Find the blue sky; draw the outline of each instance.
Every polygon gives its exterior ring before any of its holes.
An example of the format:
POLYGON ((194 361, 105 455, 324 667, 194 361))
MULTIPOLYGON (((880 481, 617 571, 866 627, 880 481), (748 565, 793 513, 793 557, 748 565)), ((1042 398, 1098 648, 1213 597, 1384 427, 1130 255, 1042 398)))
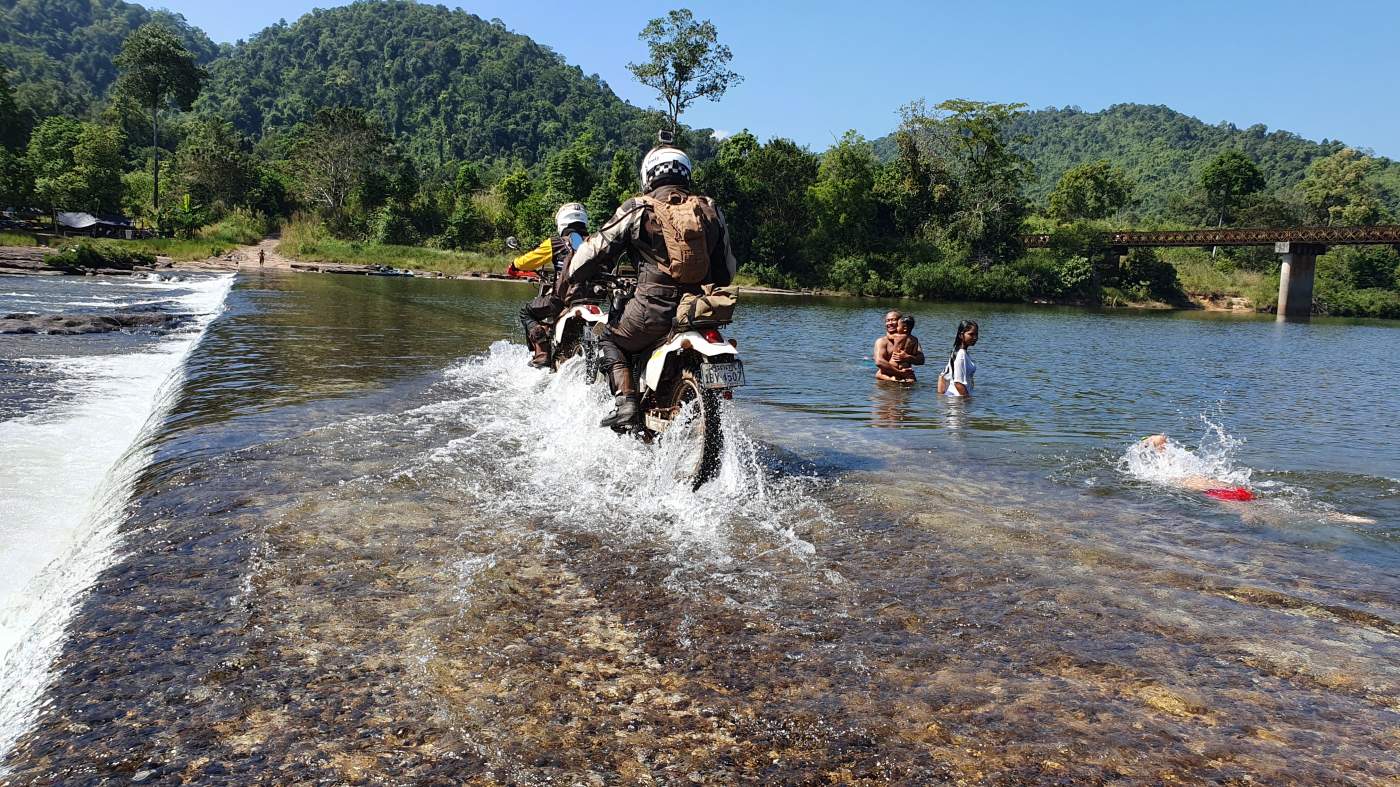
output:
MULTIPOLYGON (((712 20, 735 55, 732 67, 746 78, 717 104, 697 104, 683 118, 688 124, 732 131, 747 127, 761 138, 788 136, 815 149, 824 149, 850 127, 873 139, 895 128, 899 106, 921 96, 935 102, 950 97, 1026 103, 1032 108, 1075 105, 1091 112, 1121 102, 1164 104, 1210 123, 1229 121, 1243 128, 1258 122, 1314 139, 1338 139, 1398 159, 1400 151, 1400 1, 1157 2, 907 2, 900 0, 832 3, 750 0, 686 4, 700 17, 712 20)), ((467 3, 449 3, 545 43, 587 73, 601 75, 621 97, 639 105, 652 105, 655 96, 632 80, 625 64, 646 57, 637 34, 646 21, 677 5, 597 0, 575 4, 537 0, 485 0, 467 3)), ((250 37, 267 25, 336 3, 299 0, 222 2, 171 0, 155 4, 180 13, 222 43, 250 37)))

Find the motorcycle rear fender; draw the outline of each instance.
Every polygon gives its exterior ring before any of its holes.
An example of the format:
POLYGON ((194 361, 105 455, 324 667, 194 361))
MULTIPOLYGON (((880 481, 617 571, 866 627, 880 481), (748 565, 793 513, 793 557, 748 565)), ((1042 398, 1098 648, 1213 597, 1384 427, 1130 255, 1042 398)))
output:
POLYGON ((691 330, 675 334, 670 340, 653 350, 646 365, 643 381, 645 388, 652 391, 657 390, 669 356, 685 351, 682 345, 688 342, 690 350, 710 358, 718 356, 731 356, 737 358, 738 354, 737 349, 726 342, 713 343, 709 341, 699 332, 691 330))
POLYGON ((562 340, 567 323, 572 319, 579 318, 590 324, 606 323, 609 314, 600 307, 600 313, 595 314, 588 310, 587 305, 576 305, 570 307, 563 312, 555 322, 554 341, 557 345, 562 340))

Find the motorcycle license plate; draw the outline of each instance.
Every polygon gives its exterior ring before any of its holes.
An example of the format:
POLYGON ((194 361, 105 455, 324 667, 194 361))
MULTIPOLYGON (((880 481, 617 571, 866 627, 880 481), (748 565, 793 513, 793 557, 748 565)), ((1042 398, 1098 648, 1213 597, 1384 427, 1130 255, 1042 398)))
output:
POLYGON ((732 362, 704 364, 700 365, 700 382, 706 388, 730 388, 746 384, 742 363, 736 360, 732 362))

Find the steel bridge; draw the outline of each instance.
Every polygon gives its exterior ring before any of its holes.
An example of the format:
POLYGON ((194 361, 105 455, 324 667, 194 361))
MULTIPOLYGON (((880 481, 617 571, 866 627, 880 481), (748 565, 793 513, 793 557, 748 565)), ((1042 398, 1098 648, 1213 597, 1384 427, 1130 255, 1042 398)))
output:
MULTIPOLYGON (((1225 228, 1170 231, 1128 231, 1103 233, 1099 247, 1106 255, 1115 259, 1128 253, 1129 248, 1243 246, 1272 246, 1281 258, 1281 273, 1277 313, 1279 319, 1307 318, 1311 315, 1316 256, 1326 252, 1328 247, 1342 245, 1393 245, 1400 252, 1400 224, 1349 227, 1225 228)), ((1049 232, 1020 236, 1026 248, 1048 248, 1052 244, 1049 232)))

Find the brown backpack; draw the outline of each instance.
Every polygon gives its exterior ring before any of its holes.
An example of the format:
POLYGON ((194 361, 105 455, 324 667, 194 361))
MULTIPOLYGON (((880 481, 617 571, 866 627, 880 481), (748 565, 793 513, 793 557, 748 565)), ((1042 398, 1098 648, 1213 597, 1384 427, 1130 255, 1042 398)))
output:
POLYGON ((669 263, 660 266, 667 275, 683 284, 701 283, 710 273, 711 233, 706 230, 718 223, 718 215, 712 204, 705 198, 676 191, 670 194, 665 201, 643 194, 636 199, 651 207, 661 226, 669 263))

